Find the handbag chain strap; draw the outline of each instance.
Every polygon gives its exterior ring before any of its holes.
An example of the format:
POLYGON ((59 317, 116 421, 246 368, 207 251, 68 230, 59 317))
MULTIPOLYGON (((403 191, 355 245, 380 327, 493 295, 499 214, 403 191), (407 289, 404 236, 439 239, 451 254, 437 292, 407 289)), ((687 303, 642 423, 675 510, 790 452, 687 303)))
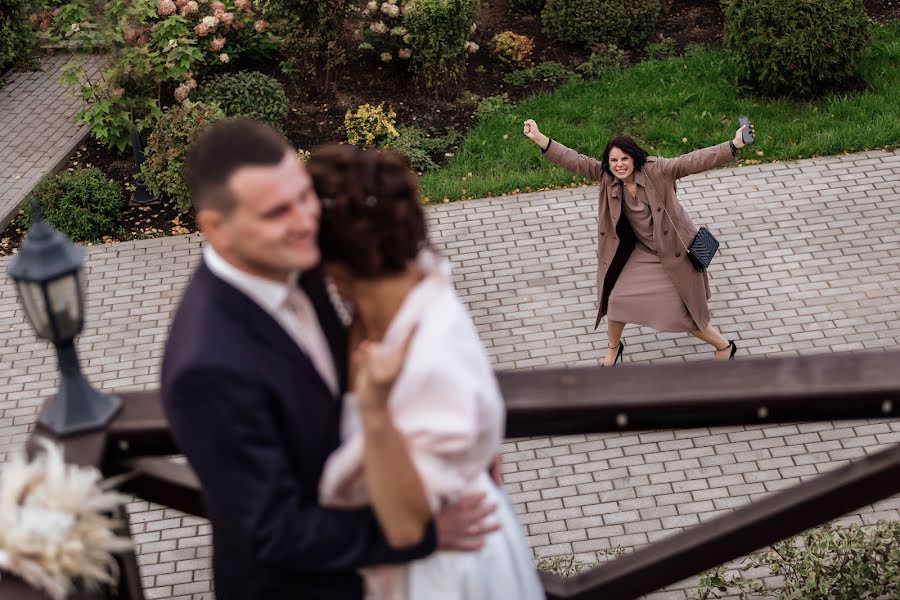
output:
MULTIPOLYGON (((646 181, 650 183, 651 188, 653 188, 653 191, 657 198, 661 203, 664 211, 670 222, 677 236, 681 242, 686 252, 689 252, 689 248, 685 243, 673 221, 670 216, 665 205, 665 199, 659 196, 656 190, 651 178, 645 174, 646 181)), ((624 182, 623 185, 624 188, 624 182)))

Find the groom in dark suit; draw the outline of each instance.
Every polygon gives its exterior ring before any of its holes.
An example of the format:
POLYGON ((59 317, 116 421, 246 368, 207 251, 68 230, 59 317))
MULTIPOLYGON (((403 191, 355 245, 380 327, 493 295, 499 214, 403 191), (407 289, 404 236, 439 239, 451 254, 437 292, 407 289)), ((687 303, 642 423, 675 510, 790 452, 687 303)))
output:
MULTIPOLYGON (((360 599, 363 594, 357 568, 378 564, 406 562, 427 556, 436 548, 466 550, 480 546, 482 536, 492 530, 483 520, 493 509, 472 496, 440 512, 417 545, 399 550, 388 545, 371 509, 339 510, 318 505, 318 483, 327 457, 338 447, 342 394, 347 388, 345 329, 317 272, 319 201, 297 156, 281 136, 260 122, 243 119, 215 124, 194 143, 188 155, 187 174, 198 225, 208 244, 173 321, 162 368, 162 397, 175 439, 202 482, 213 531, 215 584, 217 600, 360 599)), ((385 436, 385 447, 404 447, 393 425, 376 434, 385 436)), ((398 468, 409 466, 408 457, 398 456, 398 468)))

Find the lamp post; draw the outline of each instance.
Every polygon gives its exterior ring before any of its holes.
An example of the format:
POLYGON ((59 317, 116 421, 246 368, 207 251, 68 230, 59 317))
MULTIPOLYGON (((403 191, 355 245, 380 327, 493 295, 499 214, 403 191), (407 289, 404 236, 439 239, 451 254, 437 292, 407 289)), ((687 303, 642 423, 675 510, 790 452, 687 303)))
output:
POLYGON ((139 132, 133 122, 130 122, 129 127, 136 172, 134 179, 135 188, 130 199, 130 204, 140 206, 158 203, 159 197, 151 193, 147 188, 142 176, 141 167, 143 160, 143 152, 140 140, 139 132))
POLYGON ((57 395, 46 404, 39 418, 39 422, 60 437, 106 426, 123 404, 119 398, 103 394, 92 387, 81 373, 74 339, 82 330, 84 319, 84 292, 80 273, 84 251, 43 220, 39 205, 35 201, 32 212, 32 223, 18 253, 9 264, 8 273, 16 283, 18 294, 27 316, 38 337, 50 340, 56 347, 61 378, 57 395))

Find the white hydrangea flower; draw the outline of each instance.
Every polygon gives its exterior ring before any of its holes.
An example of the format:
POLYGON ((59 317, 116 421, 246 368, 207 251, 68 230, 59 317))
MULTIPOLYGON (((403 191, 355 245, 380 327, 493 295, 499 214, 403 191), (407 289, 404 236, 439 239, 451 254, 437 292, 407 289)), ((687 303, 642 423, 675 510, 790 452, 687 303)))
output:
POLYGON ((378 10, 378 1, 376 0, 370 0, 366 6, 366 10, 370 12, 374 12, 378 10))
POLYGON ((465 49, 469 54, 473 54, 477 52, 480 48, 478 44, 474 42, 470 41, 468 41, 465 45, 465 49))
POLYGON ((411 13, 414 9, 415 3, 411 1, 407 1, 403 6, 401 10, 402 14, 405 16, 411 13))
POLYGON ((477 24, 475 23, 473 23, 470 28, 470 34, 471 32, 473 35, 477 28, 477 24))
POLYGON ((382 52, 380 55, 380 59, 384 62, 390 62, 392 59, 392 54, 389 52, 382 52))
POLYGON ((399 37, 405 36, 407 34, 407 30, 405 28, 401 27, 395 27, 390 30, 391 35, 399 37))
POLYGON ((380 34, 384 34, 388 29, 386 25, 380 21, 371 24, 370 29, 374 32, 380 34))
POLYGON ((398 58, 403 59, 405 60, 410 58, 412 54, 412 53, 411 49, 407 48, 403 48, 398 51, 398 58))
POLYGON ((400 7, 395 4, 391 2, 387 2, 381 6, 381 11, 386 15, 392 17, 396 17, 400 15, 401 11, 400 7))
POLYGON ((230 59, 230 58, 227 53, 221 53, 218 58, 223 63, 228 63, 230 59))
POLYGON ((404 35, 402 39, 404 43, 409 44, 411 40, 411 34, 408 33, 404 35))
POLYGON ((214 16, 205 16, 201 21, 201 24, 210 29, 214 28, 219 24, 219 20, 214 16))
POLYGON ((362 42, 358 47, 360 50, 369 51, 373 50, 374 48, 371 43, 366 42, 362 42))

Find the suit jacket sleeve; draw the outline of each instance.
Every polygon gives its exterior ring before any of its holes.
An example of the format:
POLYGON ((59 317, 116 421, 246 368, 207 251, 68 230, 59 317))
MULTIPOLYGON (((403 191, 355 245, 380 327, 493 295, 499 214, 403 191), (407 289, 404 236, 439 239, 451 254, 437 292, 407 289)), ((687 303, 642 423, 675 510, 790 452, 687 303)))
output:
POLYGON ((428 555, 436 548, 434 527, 430 525, 424 539, 417 547, 396 551, 387 545, 371 509, 343 510, 321 507, 315 497, 305 497, 292 476, 288 458, 279 442, 279 434, 274 415, 266 408, 269 401, 265 387, 222 369, 196 369, 181 374, 172 384, 166 403, 167 414, 177 441, 201 480, 210 506, 219 523, 251 543, 253 556, 262 564, 285 569, 315 571, 347 570, 370 565, 408 562, 428 555))
POLYGON ((549 161, 562 168, 581 176, 598 182, 602 177, 602 169, 601 162, 594 158, 579 153, 552 139, 548 150, 542 154, 549 161))
POLYGON ((698 173, 726 164, 734 159, 728 141, 714 146, 696 150, 675 158, 656 158, 664 174, 673 180, 690 175, 698 173))

